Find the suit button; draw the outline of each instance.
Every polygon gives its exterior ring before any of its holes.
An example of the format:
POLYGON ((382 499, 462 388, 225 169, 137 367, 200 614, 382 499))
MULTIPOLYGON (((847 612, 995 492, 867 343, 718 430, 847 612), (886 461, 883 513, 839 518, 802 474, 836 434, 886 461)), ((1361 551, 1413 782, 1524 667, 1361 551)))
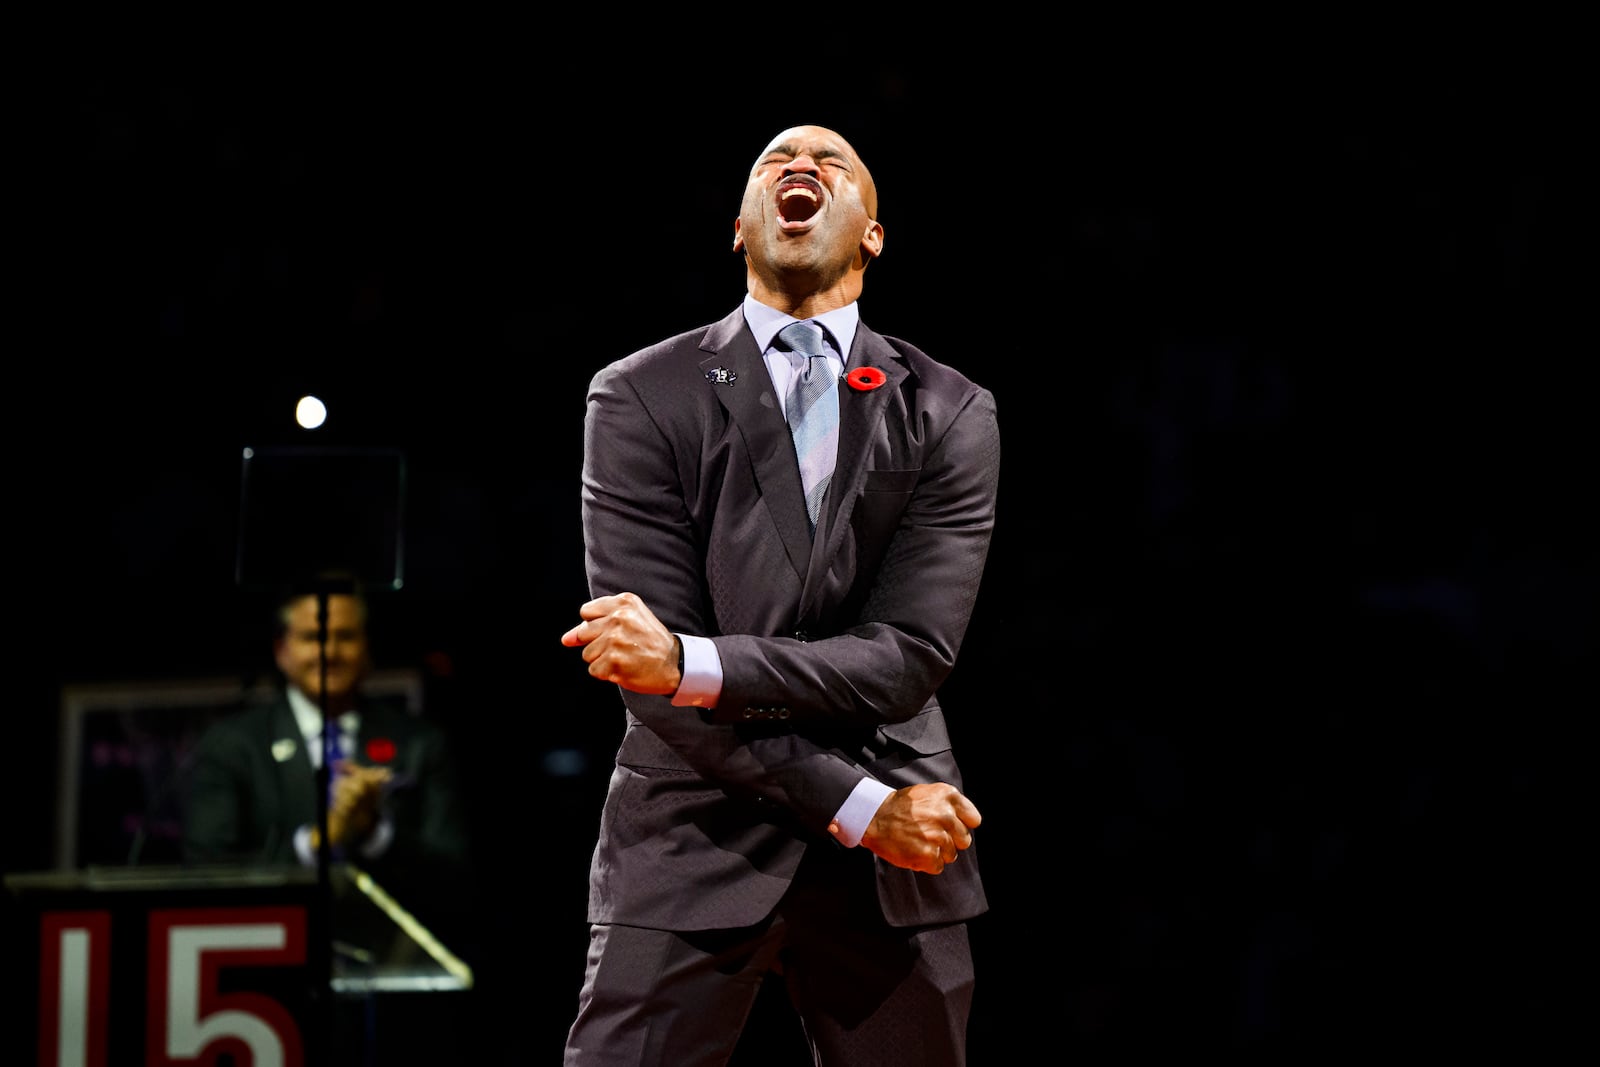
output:
POLYGON ((794 635, 795 639, 802 642, 807 642, 809 639, 809 635, 807 631, 803 630, 797 630, 794 635))

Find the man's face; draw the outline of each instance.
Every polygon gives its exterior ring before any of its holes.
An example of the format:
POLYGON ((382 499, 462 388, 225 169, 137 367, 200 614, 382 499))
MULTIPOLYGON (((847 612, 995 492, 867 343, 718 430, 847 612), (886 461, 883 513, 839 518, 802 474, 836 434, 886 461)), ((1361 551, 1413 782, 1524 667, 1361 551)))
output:
MULTIPOLYGON (((328 697, 330 705, 353 696, 368 668, 368 647, 361 610, 355 598, 345 595, 328 596, 327 666, 328 697)), ((276 663, 289 683, 315 701, 321 698, 321 651, 318 627, 318 597, 306 596, 294 602, 287 613, 287 628, 275 645, 276 663)))
POLYGON ((803 274, 815 277, 823 288, 879 253, 882 232, 875 220, 877 206, 874 182, 852 147, 835 133, 820 127, 804 126, 787 130, 773 139, 750 173, 736 229, 736 247, 745 249, 758 273, 803 274))

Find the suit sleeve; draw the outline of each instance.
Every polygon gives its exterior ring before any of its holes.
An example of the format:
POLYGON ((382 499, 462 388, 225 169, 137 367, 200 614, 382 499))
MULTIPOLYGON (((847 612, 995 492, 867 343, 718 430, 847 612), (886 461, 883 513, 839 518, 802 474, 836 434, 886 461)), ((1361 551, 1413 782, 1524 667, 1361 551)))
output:
MULTIPOLYGON (((977 599, 994 525, 999 463, 999 437, 992 393, 974 388, 950 416, 927 420, 943 428, 924 456, 908 498, 881 539, 884 553, 877 561, 863 563, 858 580, 868 584, 846 599, 858 605, 848 613, 851 622, 836 635, 811 641, 731 635, 715 638, 724 666, 724 682, 714 721, 737 721, 744 708, 781 700, 797 726, 872 727, 909 720, 925 710, 954 665, 977 599)), ((863 498, 857 509, 871 508, 872 502, 863 498)))

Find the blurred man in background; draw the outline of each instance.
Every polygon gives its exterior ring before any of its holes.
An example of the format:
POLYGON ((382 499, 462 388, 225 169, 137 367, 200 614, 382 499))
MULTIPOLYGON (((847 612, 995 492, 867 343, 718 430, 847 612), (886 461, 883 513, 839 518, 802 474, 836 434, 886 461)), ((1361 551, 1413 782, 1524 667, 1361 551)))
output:
POLYGON ((207 730, 197 749, 185 824, 185 859, 192 864, 317 865, 319 844, 317 781, 326 748, 331 754, 327 814, 330 860, 358 866, 430 925, 444 919, 466 886, 468 839, 456 768, 445 733, 434 724, 402 707, 363 692, 372 664, 367 632, 367 602, 354 582, 335 593, 295 591, 280 603, 272 651, 284 685, 271 702, 222 719, 207 730))

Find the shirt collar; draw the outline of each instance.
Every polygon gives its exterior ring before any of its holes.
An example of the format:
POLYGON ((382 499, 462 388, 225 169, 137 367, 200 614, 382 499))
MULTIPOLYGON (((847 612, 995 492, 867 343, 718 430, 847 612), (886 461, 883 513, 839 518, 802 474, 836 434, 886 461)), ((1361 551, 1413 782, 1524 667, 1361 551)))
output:
MULTIPOLYGON (((303 737, 309 741, 320 740, 321 732, 322 714, 319 706, 298 688, 289 685, 286 691, 290 707, 296 719, 303 737)), ((338 722, 342 734, 355 735, 359 730, 359 712, 351 711, 338 716, 338 722)))
MULTIPOLYGON (((796 321, 803 321, 762 303, 747 294, 743 302, 744 317, 760 349, 764 353, 770 348, 778 332, 786 326, 796 321)), ((830 335, 843 361, 848 364, 850 351, 859 321, 858 304, 853 301, 844 307, 815 316, 810 320, 820 323, 830 335)))

